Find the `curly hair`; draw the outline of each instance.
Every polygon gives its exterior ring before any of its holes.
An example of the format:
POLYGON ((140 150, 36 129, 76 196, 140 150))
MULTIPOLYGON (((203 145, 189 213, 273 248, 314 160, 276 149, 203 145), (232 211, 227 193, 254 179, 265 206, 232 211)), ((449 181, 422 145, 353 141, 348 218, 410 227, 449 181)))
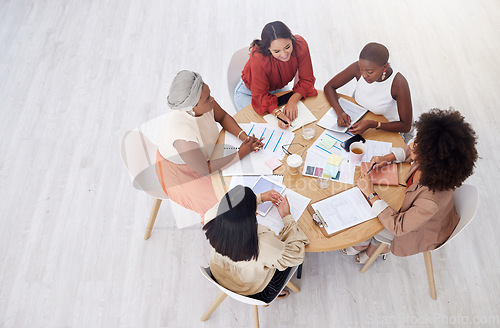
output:
POLYGON ((256 39, 250 44, 249 51, 251 51, 256 45, 258 51, 264 56, 268 56, 272 54, 269 49, 271 42, 277 39, 289 39, 292 41, 292 45, 295 45, 296 39, 289 28, 281 21, 275 21, 267 24, 264 27, 261 34, 261 39, 256 39))
POLYGON ((417 156, 417 160, 421 174, 420 183, 426 186, 432 191, 440 191, 454 189, 460 186, 466 178, 470 176, 473 172, 478 155, 476 147, 477 139, 476 134, 469 123, 465 122, 464 118, 459 112, 452 109, 448 110, 442 110, 435 108, 426 113, 422 114, 419 119, 415 124, 418 131, 414 144, 414 151, 417 156))

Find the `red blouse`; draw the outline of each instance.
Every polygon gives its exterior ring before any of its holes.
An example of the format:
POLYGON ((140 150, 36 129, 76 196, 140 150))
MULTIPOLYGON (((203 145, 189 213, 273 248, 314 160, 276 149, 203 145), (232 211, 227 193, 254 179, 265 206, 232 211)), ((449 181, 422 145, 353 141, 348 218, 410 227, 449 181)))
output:
POLYGON ((298 70, 299 74, 299 80, 293 88, 293 93, 300 93, 303 97, 314 96, 318 94, 314 87, 315 79, 313 72, 312 63, 307 42, 299 35, 295 35, 296 41, 293 47, 291 58, 286 62, 276 59, 272 55, 264 56, 259 52, 256 46, 252 49, 250 57, 242 72, 242 78, 247 88, 251 90, 252 96, 252 106, 255 111, 260 114, 264 114, 266 111, 270 113, 278 107, 277 96, 269 93, 271 91, 283 88, 291 81, 293 80, 298 70))

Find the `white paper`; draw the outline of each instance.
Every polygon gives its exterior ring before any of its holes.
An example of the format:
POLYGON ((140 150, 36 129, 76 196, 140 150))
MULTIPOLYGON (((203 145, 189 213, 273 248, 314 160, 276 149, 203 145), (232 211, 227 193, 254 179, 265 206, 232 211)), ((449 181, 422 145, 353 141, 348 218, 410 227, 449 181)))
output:
MULTIPOLYGON (((339 98, 339 103, 342 108, 351 118, 351 125, 359 121, 362 117, 368 110, 347 100, 344 98, 339 98)), ((346 132, 350 126, 343 127, 339 127, 337 123, 337 115, 334 109, 330 108, 328 112, 322 117, 318 123, 318 125, 326 129, 339 132, 346 132)))
MULTIPOLYGON (((294 191, 287 188, 284 193, 287 197, 288 201, 290 205, 290 211, 295 221, 297 221, 306 209, 311 199, 308 198, 294 191)), ((266 216, 257 215, 257 219, 258 223, 267 227, 268 227, 277 234, 282 230, 284 226, 283 221, 278 211, 274 205, 273 207, 266 216)))
MULTIPOLYGON (((242 129, 249 135, 255 135, 258 139, 263 138, 264 147, 261 151, 272 154, 280 159, 280 160, 284 158, 285 154, 282 149, 282 146, 285 146, 285 149, 289 149, 287 145, 291 144, 296 134, 278 128, 274 128, 266 123, 253 123, 239 124, 242 129)), ((242 141, 232 134, 225 132, 225 149, 224 156, 228 155, 242 144, 242 141)))
POLYGON ((287 131, 291 132, 296 130, 303 126, 313 122, 317 120, 315 116, 311 112, 303 103, 301 100, 297 104, 298 111, 298 115, 296 119, 292 123, 293 127, 288 127, 287 129, 283 129, 279 128, 278 124, 278 120, 273 114, 268 114, 263 117, 272 127, 278 128, 283 131, 287 131))
POLYGON ((331 234, 369 220, 374 217, 371 211, 371 208, 367 201, 358 187, 355 187, 350 189, 318 202, 311 205, 316 212, 319 212, 328 225, 325 229, 329 235, 331 234))
POLYGON ((264 163, 273 156, 262 151, 253 152, 236 162, 232 165, 222 171, 222 176, 247 175, 272 175, 273 170, 264 163))
MULTIPOLYGON (((237 185, 240 185, 248 187, 253 187, 257 181, 260 177, 261 176, 233 176, 231 179, 230 185, 229 186, 229 190, 233 188, 237 185)), ((283 184, 284 175, 267 175, 266 176, 279 184, 283 184)))
POLYGON ((393 143, 370 140, 366 140, 366 144, 367 148, 365 155, 363 157, 362 161, 367 162, 369 162, 373 156, 382 156, 390 153, 391 151, 392 144, 393 143))

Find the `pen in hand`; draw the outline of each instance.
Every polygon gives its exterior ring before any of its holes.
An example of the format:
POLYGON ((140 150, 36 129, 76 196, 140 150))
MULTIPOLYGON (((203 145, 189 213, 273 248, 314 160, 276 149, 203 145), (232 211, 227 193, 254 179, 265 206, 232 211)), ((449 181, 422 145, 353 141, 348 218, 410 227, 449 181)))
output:
POLYGON ((369 174, 377 163, 378 162, 374 162, 371 166, 370 168, 367 172, 367 174, 369 174))
POLYGON ((292 125, 288 123, 288 122, 277 116, 276 118, 286 124, 291 126, 292 128, 292 125))

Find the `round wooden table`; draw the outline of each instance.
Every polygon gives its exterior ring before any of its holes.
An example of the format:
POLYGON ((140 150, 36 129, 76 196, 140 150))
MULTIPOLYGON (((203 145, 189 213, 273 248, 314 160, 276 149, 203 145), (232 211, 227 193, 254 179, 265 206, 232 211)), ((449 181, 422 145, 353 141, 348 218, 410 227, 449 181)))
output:
MULTIPOLYGON (((377 218, 372 219, 342 231, 330 237, 325 237, 319 227, 315 225, 309 212, 306 209, 297 222, 311 242, 306 247, 306 252, 319 252, 336 250, 352 246, 369 239, 381 231, 383 227, 377 218)), ((313 203, 353 187, 354 185, 332 181, 327 189, 322 189, 318 187, 316 178, 301 175, 291 175, 287 173, 286 156, 283 160, 284 165, 275 170, 273 174, 280 174, 284 175, 283 185, 311 199, 313 203)), ((406 188, 401 186, 382 186, 374 185, 376 192, 392 207, 398 209, 402 204, 406 188)), ((403 147, 405 144, 399 133, 383 131, 383 130, 368 129, 362 136, 366 139, 391 142, 394 147, 403 147)), ((318 120, 331 108, 322 90, 318 90, 318 96, 306 98, 303 102, 315 116, 318 120)), ((237 113, 234 117, 238 123, 248 123, 252 122, 265 123, 263 117, 255 112, 250 104, 237 113)), ((211 176, 217 194, 221 199, 230 181, 230 177, 223 178, 221 173, 211 176)), ((315 137, 310 140, 303 139, 301 128, 295 131, 296 135, 293 142, 303 144, 308 148, 320 135, 325 130, 317 125, 315 137)), ((399 182, 403 181, 409 170, 410 164, 403 163, 398 165, 399 182)), ((387 122, 384 117, 368 112, 361 120, 372 120, 387 122)), ((360 174, 358 166, 355 172, 354 182, 356 183, 360 174)), ((224 143, 224 132, 222 130, 218 143, 224 143)), ((340 96, 354 102, 353 98, 341 95, 340 96)), ((291 148, 290 150, 300 154, 299 149, 291 148)), ((304 151, 303 160, 305 160, 306 153, 304 151)))

